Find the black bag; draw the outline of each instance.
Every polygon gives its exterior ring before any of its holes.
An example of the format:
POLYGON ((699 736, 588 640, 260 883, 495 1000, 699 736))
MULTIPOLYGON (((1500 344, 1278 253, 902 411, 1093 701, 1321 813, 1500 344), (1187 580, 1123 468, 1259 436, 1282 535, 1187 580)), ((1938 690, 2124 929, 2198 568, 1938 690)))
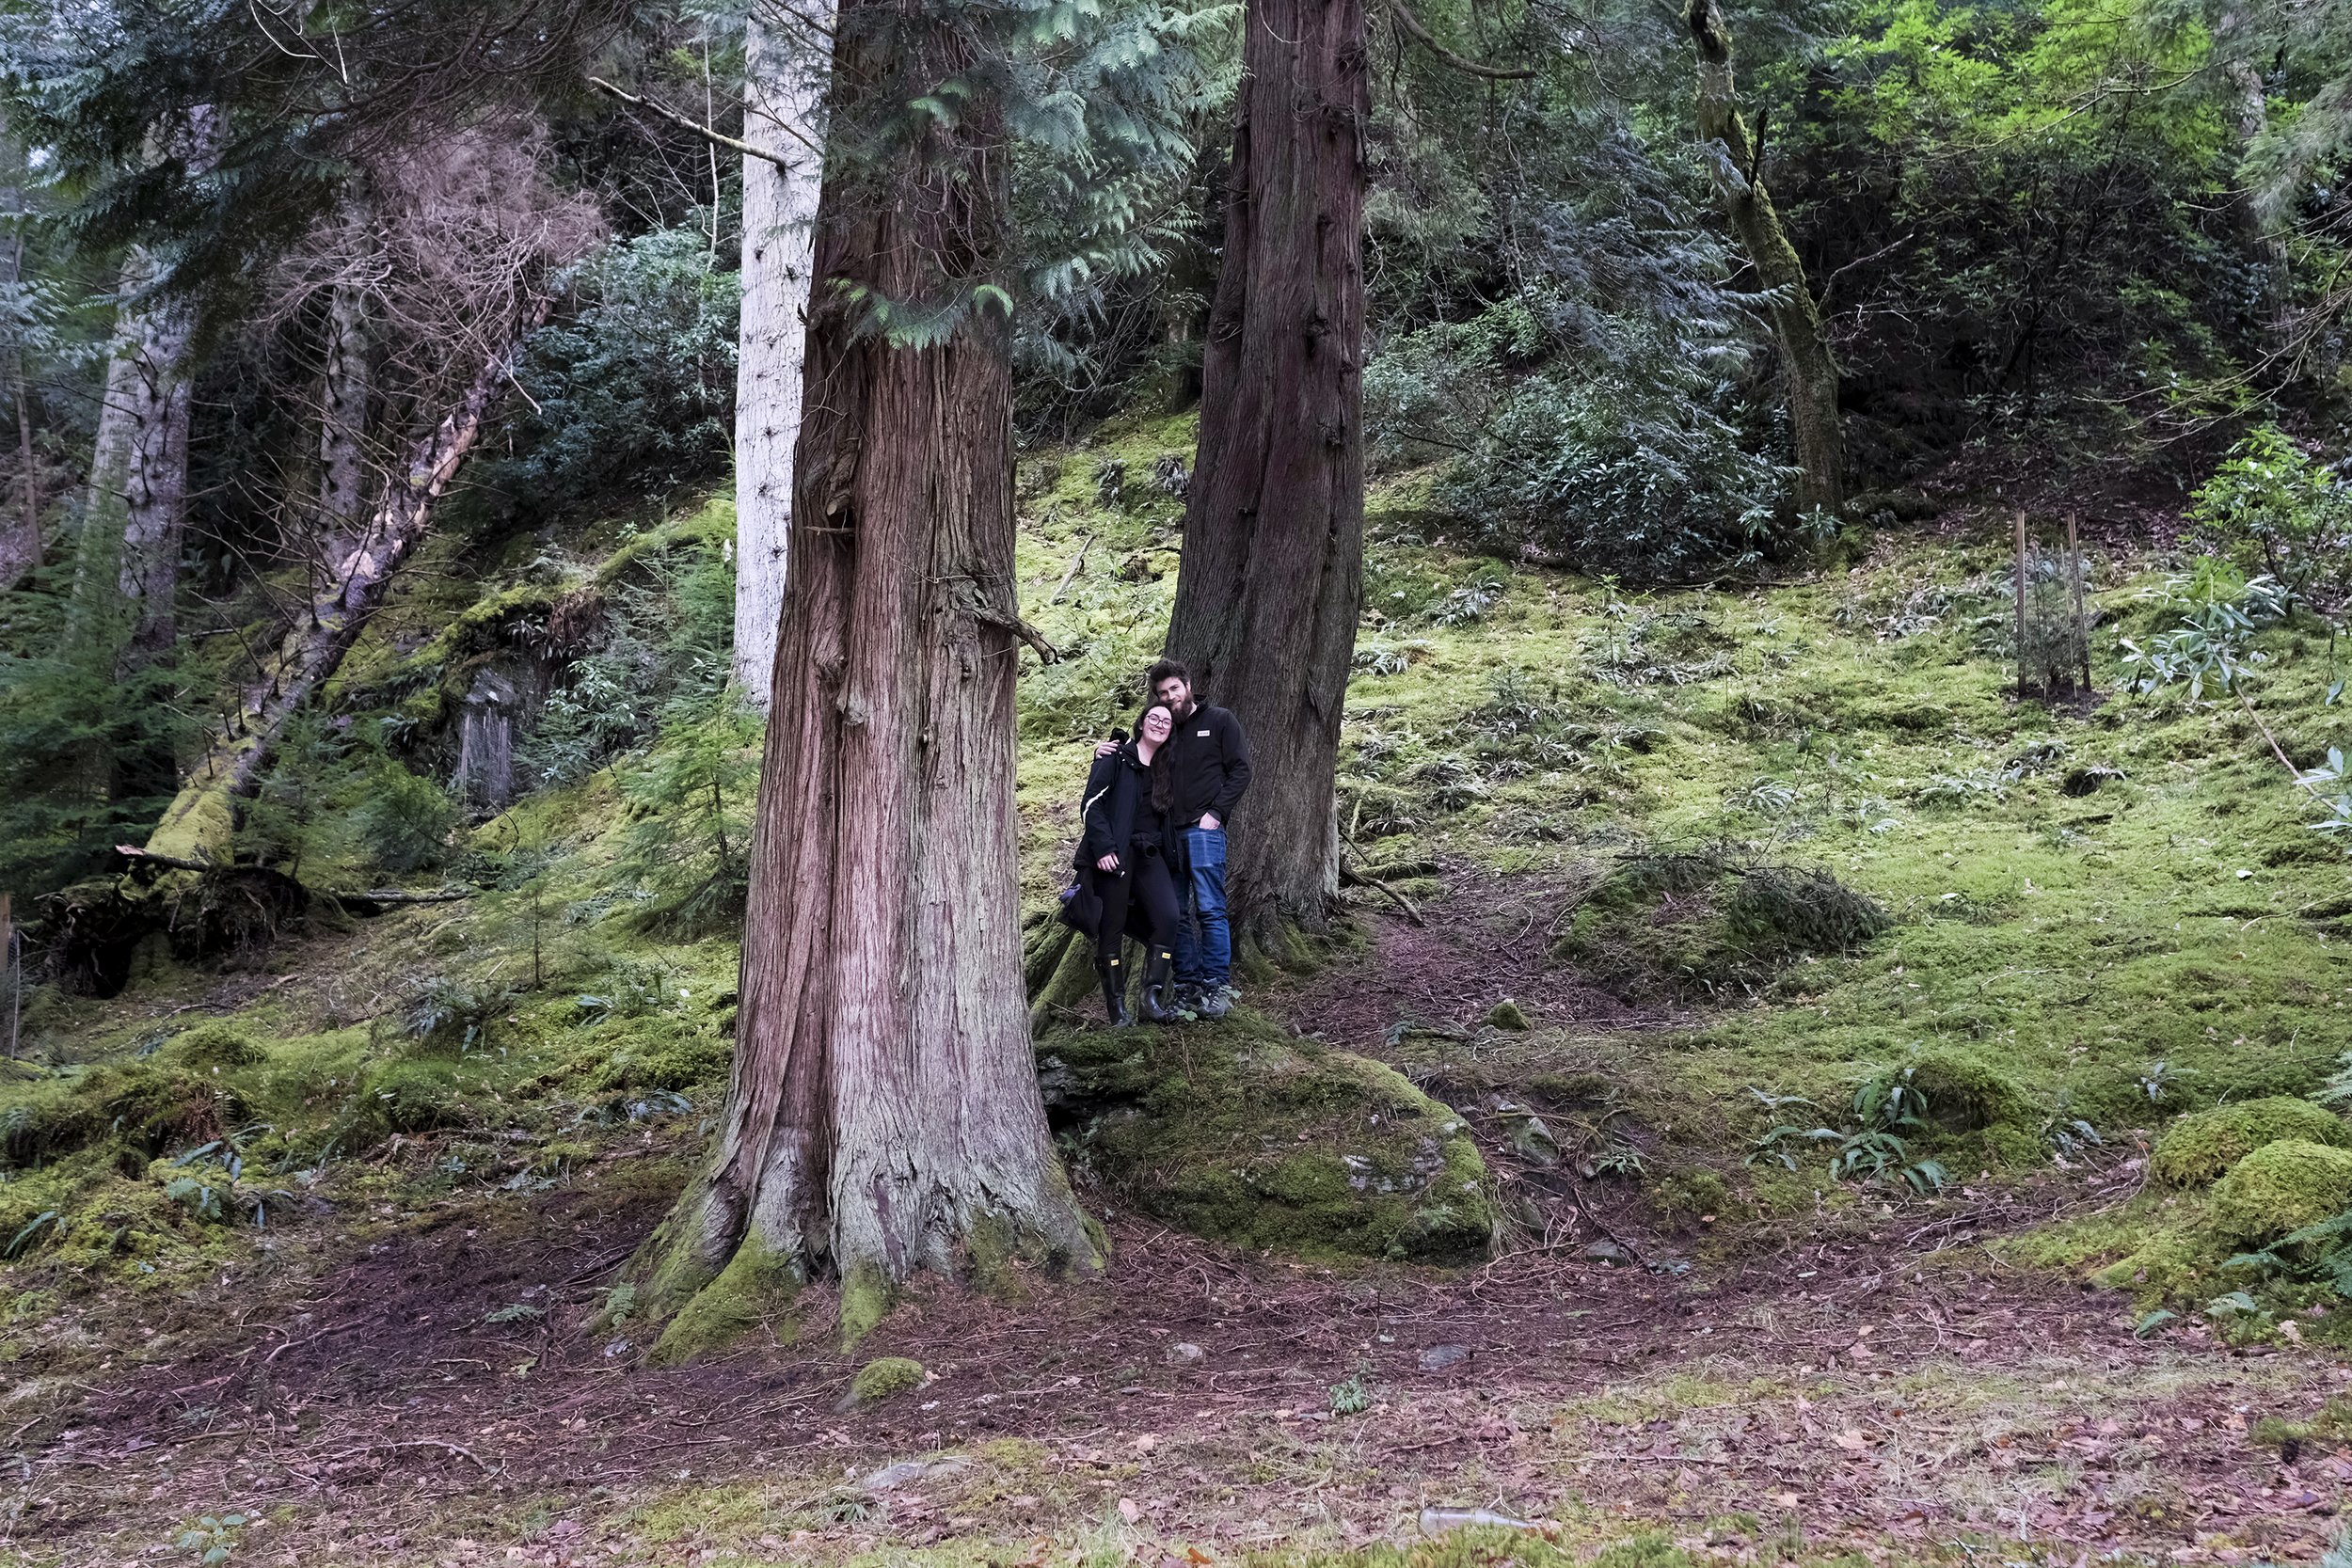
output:
POLYGON ((1090 940, 1099 932, 1104 912, 1101 899, 1091 887, 1090 880, 1083 872, 1078 872, 1071 886, 1061 892, 1059 917, 1061 921, 1090 940))

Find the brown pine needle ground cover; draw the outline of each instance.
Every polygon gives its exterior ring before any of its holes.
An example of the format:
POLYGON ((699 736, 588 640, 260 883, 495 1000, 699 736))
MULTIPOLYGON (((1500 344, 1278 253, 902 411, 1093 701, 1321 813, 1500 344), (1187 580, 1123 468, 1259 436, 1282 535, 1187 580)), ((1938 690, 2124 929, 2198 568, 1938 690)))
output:
MULTIPOLYGON (((1099 1287, 1039 1285, 1018 1305, 940 1291, 898 1312, 859 1354, 912 1355, 935 1380, 868 1411, 836 1410, 856 1364, 827 1349, 823 1304, 806 1303, 797 1344, 764 1336, 737 1355, 680 1370, 649 1369, 627 1334, 580 1330, 618 1250, 661 1212, 643 1183, 590 1180, 546 1199, 453 1202, 340 1259, 292 1259, 261 1280, 225 1278, 174 1312, 198 1327, 171 1361, 78 1380, 74 1403, 19 1426, 21 1488, 8 1544, 30 1562, 168 1559, 186 1521, 242 1513, 234 1558, 254 1562, 1130 1561, 1313 1555, 1417 1536, 1422 1509, 1487 1506, 1587 1545, 1654 1529, 1707 1560, 1958 1560, 1980 1549, 2034 1560, 2311 1559, 2326 1541, 2352 1458, 2328 1440, 2281 1447, 2252 1431, 2265 1416, 2309 1420, 2344 1387, 2345 1370, 2318 1356, 2220 1351, 2199 1329, 2137 1339, 2123 1301, 2005 1269, 1979 1245, 1934 1251, 1944 1225, 1850 1230, 1752 1263, 1663 1275, 1532 1247, 1453 1278, 1239 1258, 1127 1215, 1112 1221, 1117 1268, 1099 1287)), ((2096 1200, 2110 1172, 2081 1170, 2034 1195, 2047 1207, 2096 1200)), ((2030 1218, 2015 1204, 1950 1215, 1961 1226, 2030 1218)))
MULTIPOLYGON (((1497 1261, 1454 1274, 1244 1254, 1163 1229, 1123 1191, 1082 1188, 1116 1244, 1110 1277, 994 1302, 941 1287, 907 1304, 850 1359, 834 1353, 821 1292, 712 1361, 661 1368, 609 1288, 698 1158, 723 1089, 736 957, 723 931, 675 942, 633 927, 623 864, 630 758, 469 832, 485 874, 467 898, 304 930, 216 970, 143 958, 120 997, 42 999, 40 1074, 0 1085, 0 1232, 4 1550, 27 1562, 601 1562, 1490 1564, 2018 1563, 2313 1561, 2334 1533, 2352 1426, 2337 1295, 2283 1274, 2251 1281, 2244 1311, 2202 1189, 2150 1179, 2152 1148, 2186 1112, 2312 1101, 2350 1042, 2352 875, 2235 705, 2122 692, 2118 637, 2164 629, 2141 592, 2185 562, 2145 521, 2096 530, 2097 701, 2049 707, 2014 699, 2003 651, 2004 519, 1958 510, 1855 561, 1773 584, 1643 592, 1461 556, 1404 510, 1378 517, 1340 784, 1348 863, 1391 889, 1348 888, 1360 934, 1248 990, 1273 1022, 1393 1066, 1468 1125, 1495 1180, 1508 1234, 1497 1261), (1931 1118, 1881 1170, 1831 1170, 1858 1100, 1924 1085, 1931 1118), (862 1365, 911 1356, 930 1380, 866 1407, 836 1409, 862 1365), (240 1179, 190 1159, 248 1117, 262 1122, 240 1179), (265 1229, 201 1204, 270 1187, 265 1229)), ((1074 657, 1023 678, 1024 895, 1041 921, 1062 871, 1084 759, 1166 624, 1170 500, 1098 503, 1098 456, 1144 471, 1189 441, 1182 421, 1141 426, 1034 471, 1020 570, 1037 624, 1074 657)), ((2261 711, 2300 763, 2342 741, 2323 636, 2266 631, 2261 711)), ((1184 1065, 1187 1032, 1141 1032, 1135 1053, 1184 1065)))

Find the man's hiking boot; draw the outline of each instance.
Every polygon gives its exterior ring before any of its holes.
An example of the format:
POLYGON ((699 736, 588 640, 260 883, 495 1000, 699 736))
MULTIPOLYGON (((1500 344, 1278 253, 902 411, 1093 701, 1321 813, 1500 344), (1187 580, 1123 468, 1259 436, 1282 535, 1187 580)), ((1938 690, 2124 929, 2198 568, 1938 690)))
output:
POLYGON ((1099 969, 1108 1026, 1114 1029, 1128 1027, 1131 1022, 1125 1005, 1125 971, 1115 961, 1099 969))
POLYGON ((1197 1005, 1197 1010, 1202 1017, 1214 1020, 1226 1017, 1238 998, 1238 991, 1229 984, 1205 988, 1197 1005))
POLYGON ((1162 1023, 1169 1022, 1177 1017, 1181 1007, 1173 979, 1173 953, 1159 952, 1151 958, 1146 974, 1145 987, 1140 1006, 1141 1015, 1148 1022, 1162 1023))

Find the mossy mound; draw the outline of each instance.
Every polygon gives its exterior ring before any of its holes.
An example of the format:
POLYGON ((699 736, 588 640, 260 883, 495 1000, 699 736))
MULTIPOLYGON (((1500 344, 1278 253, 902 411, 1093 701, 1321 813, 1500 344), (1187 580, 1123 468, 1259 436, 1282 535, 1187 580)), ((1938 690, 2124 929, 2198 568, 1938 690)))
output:
POLYGON ((843 1405, 869 1405, 923 1386, 928 1375, 919 1362, 901 1356, 883 1356, 870 1361, 861 1368, 853 1379, 843 1405))
POLYGON ((2271 1143, 2247 1155, 2225 1174, 2213 1189, 2213 1223, 2217 1233, 2231 1242, 2251 1245, 2265 1244, 2306 1226, 2352 1209, 2352 1150, 2310 1141, 2292 1139, 2271 1143))
POLYGON ((249 1035, 225 1022, 208 1022, 183 1032, 169 1042, 168 1054, 189 1067, 203 1069, 223 1069, 247 1066, 262 1061, 267 1053, 249 1035))
POLYGON ((1883 1091, 1900 1085, 1917 1096, 1918 1114, 1933 1130, 1949 1134, 2032 1125, 2035 1106, 2026 1092, 2002 1071, 1976 1056, 1954 1051, 1931 1049, 1917 1053, 1900 1067, 1878 1075, 1872 1085, 1883 1091))
POLYGON ((1239 1012, 1217 1025, 1159 1030, 1071 1032, 1049 1037, 1039 1045, 1041 1085, 1057 1122, 1074 1136, 1077 1162, 1142 1211, 1191 1232, 1244 1246, 1311 1257, 1368 1256, 1451 1265, 1488 1255, 1501 1224, 1494 1185, 1463 1120, 1390 1068, 1311 1041, 1288 1039, 1265 1021, 1239 1012))
POLYGON ((675 1017, 657 1015, 614 1020, 596 1025, 588 1032, 593 1045, 571 1065, 576 1081, 584 1086, 598 1091, 635 1090, 680 1091, 723 1080, 731 1059, 732 1046, 710 1030, 675 1017))
POLYGON ((1701 994, 1762 986, 1803 958, 1854 953, 1893 924, 1882 906, 1820 868, 1781 864, 1711 850, 1632 853, 1620 860, 1589 890, 1553 953, 1577 964, 1588 978, 1629 994, 1667 990, 1701 994))
POLYGON ((2151 1156, 2151 1175, 2157 1180, 2180 1187, 2213 1183, 2254 1150, 2287 1140, 2338 1148, 2352 1147, 2352 1129, 2333 1113, 2306 1100, 2272 1097, 2217 1107, 2180 1117, 2159 1138, 2151 1156))

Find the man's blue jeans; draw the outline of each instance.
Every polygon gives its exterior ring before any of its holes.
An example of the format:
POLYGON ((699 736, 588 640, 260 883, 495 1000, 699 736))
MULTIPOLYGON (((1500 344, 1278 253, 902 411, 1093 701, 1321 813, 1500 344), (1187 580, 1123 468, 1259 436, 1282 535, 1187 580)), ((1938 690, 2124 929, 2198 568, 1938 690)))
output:
POLYGON ((1178 983, 1205 990, 1230 983, 1232 954, 1226 898, 1226 836, 1223 830, 1194 827, 1181 830, 1182 844, 1189 865, 1188 887, 1183 892, 1185 908, 1178 923, 1176 947, 1178 983))

